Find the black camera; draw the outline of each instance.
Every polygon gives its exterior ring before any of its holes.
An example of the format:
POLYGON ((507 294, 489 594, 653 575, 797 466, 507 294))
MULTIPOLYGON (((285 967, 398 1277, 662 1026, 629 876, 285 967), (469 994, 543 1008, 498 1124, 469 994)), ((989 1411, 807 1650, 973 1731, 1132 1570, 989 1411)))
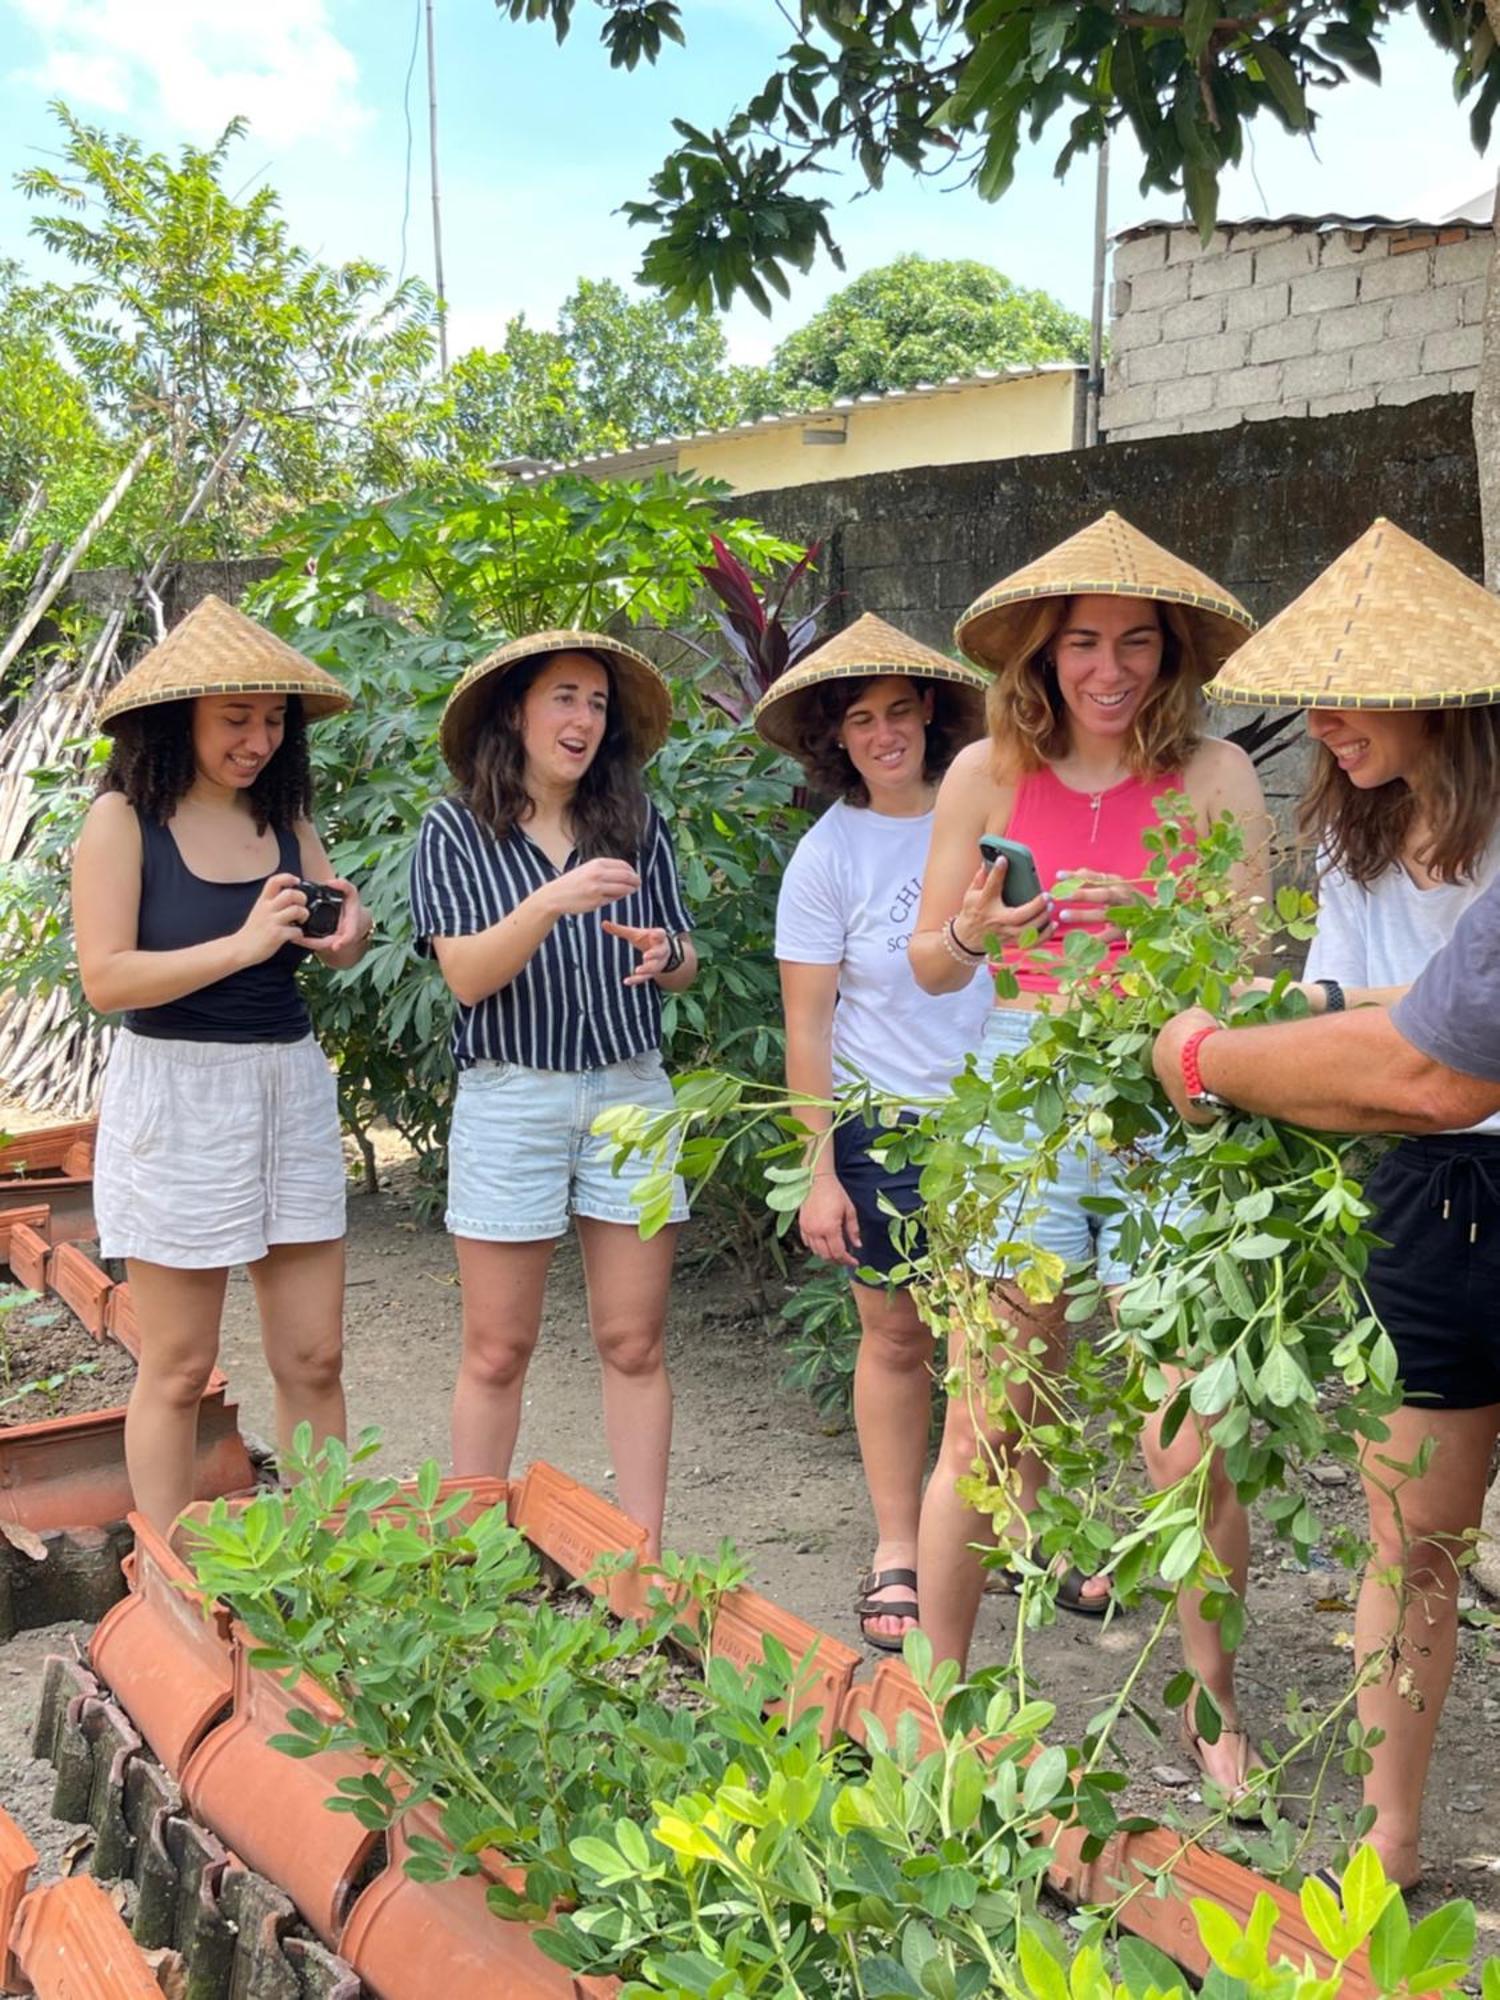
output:
POLYGON ((302 880, 295 887, 307 899, 308 915, 300 927, 305 937, 317 939, 329 938, 337 931, 341 916, 344 892, 328 885, 302 880))

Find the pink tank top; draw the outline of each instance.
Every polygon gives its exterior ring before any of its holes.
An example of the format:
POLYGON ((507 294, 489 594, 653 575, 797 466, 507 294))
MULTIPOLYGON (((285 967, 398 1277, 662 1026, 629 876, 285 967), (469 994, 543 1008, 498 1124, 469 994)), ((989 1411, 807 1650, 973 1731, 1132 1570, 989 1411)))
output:
MULTIPOLYGON (((1135 880, 1142 878, 1149 858, 1141 836, 1159 823, 1156 801, 1182 789, 1180 773, 1169 773, 1147 781, 1130 775, 1100 793, 1079 792, 1063 784, 1049 765, 1022 778, 1006 829, 1006 837, 1025 843, 1034 855, 1043 889, 1053 893, 1058 880, 1085 869, 1135 880)), ((1056 993, 1060 984, 1056 966, 1069 932, 1102 930, 1107 920, 1101 916, 1085 922, 1058 922, 1047 940, 1029 951, 1009 950, 999 961, 1015 974, 1023 993, 1056 993)), ((1104 970, 1125 952, 1125 939, 1111 940, 1104 970)), ((1186 866, 1186 853, 1173 866, 1186 866)))

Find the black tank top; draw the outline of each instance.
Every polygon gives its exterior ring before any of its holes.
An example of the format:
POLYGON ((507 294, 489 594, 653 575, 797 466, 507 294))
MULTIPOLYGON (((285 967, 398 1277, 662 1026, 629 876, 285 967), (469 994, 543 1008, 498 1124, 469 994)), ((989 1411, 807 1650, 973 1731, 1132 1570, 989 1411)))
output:
MULTIPOLYGON (((155 1038, 224 1043, 280 1043, 298 1041, 312 1032, 307 1008, 296 986, 295 973, 307 953, 301 946, 287 944, 265 962, 242 969, 169 1003, 125 1013, 125 1027, 138 1034, 155 1038)), ((149 952, 182 949, 232 934, 242 926, 268 878, 228 883, 209 882, 188 871, 170 829, 138 815, 142 838, 142 884, 136 948, 149 952)), ((295 834, 278 828, 278 871, 302 876, 301 861, 295 834)))

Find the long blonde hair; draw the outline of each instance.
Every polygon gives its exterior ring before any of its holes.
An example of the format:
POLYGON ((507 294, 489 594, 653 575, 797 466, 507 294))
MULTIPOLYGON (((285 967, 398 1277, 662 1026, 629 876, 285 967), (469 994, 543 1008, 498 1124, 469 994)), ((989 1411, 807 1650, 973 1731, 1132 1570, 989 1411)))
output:
MULTIPOLYGON (((1069 714, 1058 687, 1049 651, 1076 598, 1049 597, 1036 602, 1013 655, 995 676, 986 697, 987 720, 995 749, 1020 773, 1035 771, 1065 755, 1069 742, 1069 714)), ((1146 780, 1181 770, 1202 739, 1204 715, 1201 687, 1211 671, 1194 620, 1173 603, 1142 599, 1154 606, 1163 636, 1162 664, 1134 719, 1125 748, 1125 763, 1133 775, 1146 780)))

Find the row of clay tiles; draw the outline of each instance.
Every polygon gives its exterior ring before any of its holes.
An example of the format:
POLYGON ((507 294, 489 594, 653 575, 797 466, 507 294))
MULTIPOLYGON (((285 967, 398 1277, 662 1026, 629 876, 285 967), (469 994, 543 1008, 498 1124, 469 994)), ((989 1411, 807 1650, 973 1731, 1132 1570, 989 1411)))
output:
POLYGON ((141 1754, 141 1739, 92 1676, 76 1662, 56 1655, 49 1660, 31 1750, 55 1766, 54 1818, 92 1826, 91 1876, 74 1876, 29 1889, 37 1852, 16 1822, 0 1810, 0 1991, 41 1995, 41 2000, 160 2000, 161 1991, 253 1996, 253 2000, 359 2000, 363 1990, 351 1967, 312 1938, 296 1935, 297 1913, 285 1893, 232 1859, 213 1835, 183 1814, 179 1789, 155 1761, 141 1754), (128 1929, 121 1910, 134 1904, 128 1929))
MULTIPOLYGON (((292 1706, 337 1718, 337 1705, 308 1681, 288 1689, 277 1676, 250 1666, 251 1641, 221 1607, 194 1597, 191 1573, 176 1549, 139 1520, 137 1530, 131 1596, 104 1619, 90 1650, 95 1670, 170 1774, 179 1777, 187 1809, 248 1865, 279 1884, 326 1946, 341 1953, 382 2000, 424 2000, 437 1983, 448 2000, 488 2000, 501 1976, 514 2000, 561 2000, 616 1991, 615 1981, 576 1981, 537 1950, 527 1925, 498 1920, 489 1912, 479 1876, 439 1884, 415 1883, 401 1869, 409 1830, 397 1827, 384 1854, 378 1836, 323 1804, 340 1780, 373 1768, 348 1751, 294 1760, 269 1747, 292 1706)), ((1051 1885, 1074 1904, 1112 1904, 1129 1889, 1118 1919, 1201 1978, 1208 1968, 1189 1900, 1212 1897, 1244 1925, 1258 1894, 1269 1894, 1277 1910, 1275 1949, 1328 1968, 1293 1894, 1165 1829, 1114 1837, 1095 1860, 1083 1861, 1084 1833, 1053 1822, 1043 1827, 1051 1885), (1171 1871, 1165 1893, 1157 1893, 1160 1872, 1171 1871)), ((768 1634, 805 1665, 796 1700, 822 1712, 824 1741, 843 1735, 862 1744, 872 1715, 888 1737, 910 1716, 924 1755, 939 1742, 930 1710, 903 1663, 884 1660, 868 1682, 855 1682, 861 1655, 753 1591, 732 1592, 715 1615, 712 1649, 744 1667, 759 1663, 768 1634)), ((568 1578, 586 1578, 602 1557, 644 1559, 644 1536, 618 1509, 550 1466, 537 1464, 520 1483, 451 1480, 443 1490, 470 1493, 469 1516, 499 1502, 548 1563, 568 1578)), ((634 1567, 591 1584, 622 1617, 643 1609, 645 1588, 634 1567)), ((1375 1991, 1362 1958, 1344 1970, 1343 2000, 1361 2000, 1375 1991)), ((436 1814, 424 1807, 414 1831, 440 1839, 436 1814)), ((504 1857, 494 1857, 490 1879, 506 1879, 504 1857)))

